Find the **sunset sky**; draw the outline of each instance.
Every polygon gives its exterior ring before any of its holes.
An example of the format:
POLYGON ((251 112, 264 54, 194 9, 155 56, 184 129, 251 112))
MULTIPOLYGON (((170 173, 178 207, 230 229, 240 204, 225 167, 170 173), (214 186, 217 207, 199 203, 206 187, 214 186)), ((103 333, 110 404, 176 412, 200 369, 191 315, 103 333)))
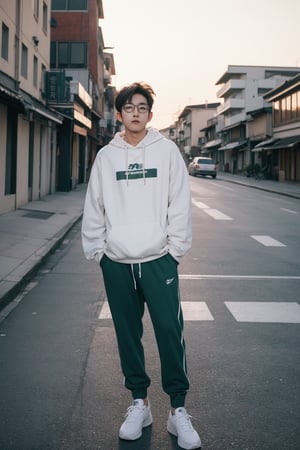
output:
POLYGON ((134 81, 144 81, 152 85, 156 95, 151 125, 157 128, 164 128, 171 125, 186 105, 220 101, 215 95, 221 86, 215 86, 216 82, 227 69, 228 65, 296 66, 300 67, 300 0, 150 0, 103 0, 104 18, 100 20, 105 46, 114 48, 113 52, 117 74, 113 81, 117 88, 134 81))

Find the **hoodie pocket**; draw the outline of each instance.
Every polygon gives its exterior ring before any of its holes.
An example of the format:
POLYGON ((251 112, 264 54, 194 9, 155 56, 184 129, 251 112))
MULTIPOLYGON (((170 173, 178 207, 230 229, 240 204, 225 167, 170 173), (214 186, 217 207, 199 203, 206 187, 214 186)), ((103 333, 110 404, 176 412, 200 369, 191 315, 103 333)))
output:
POLYGON ((107 241, 106 252, 109 253, 117 259, 141 259, 162 254, 167 244, 167 236, 159 223, 149 223, 130 224, 114 226, 113 227, 108 234, 107 241))

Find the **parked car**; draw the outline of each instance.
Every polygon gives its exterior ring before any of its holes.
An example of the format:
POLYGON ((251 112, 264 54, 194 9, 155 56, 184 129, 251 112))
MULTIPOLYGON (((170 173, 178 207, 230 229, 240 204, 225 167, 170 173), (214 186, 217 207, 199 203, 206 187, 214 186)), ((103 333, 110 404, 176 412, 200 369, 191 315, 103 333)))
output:
POLYGON ((207 157, 195 157, 188 166, 188 173, 191 175, 195 176, 200 175, 204 176, 209 175, 213 177, 214 178, 216 178, 217 173, 216 168, 216 166, 214 162, 211 158, 207 157))

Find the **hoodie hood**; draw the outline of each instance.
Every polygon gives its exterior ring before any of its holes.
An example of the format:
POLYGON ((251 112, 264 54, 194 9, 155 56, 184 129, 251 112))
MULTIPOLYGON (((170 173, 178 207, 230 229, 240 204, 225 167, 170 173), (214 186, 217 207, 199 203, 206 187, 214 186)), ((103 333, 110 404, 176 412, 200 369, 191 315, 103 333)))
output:
POLYGON ((151 127, 147 129, 147 133, 145 137, 134 147, 126 142, 124 139, 125 133, 124 131, 118 132, 115 134, 114 138, 110 141, 109 145, 110 145, 123 148, 135 148, 146 147, 159 141, 163 139, 164 139, 164 137, 158 130, 151 127))

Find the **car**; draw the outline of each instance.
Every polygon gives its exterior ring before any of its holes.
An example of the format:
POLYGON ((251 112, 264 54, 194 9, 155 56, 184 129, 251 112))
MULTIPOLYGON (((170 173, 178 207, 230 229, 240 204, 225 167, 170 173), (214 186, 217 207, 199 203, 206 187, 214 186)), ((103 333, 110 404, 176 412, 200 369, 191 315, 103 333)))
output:
POLYGON ((214 162, 211 158, 198 156, 193 159, 188 166, 188 173, 191 175, 195 176, 200 175, 204 176, 209 175, 213 177, 214 178, 216 178, 217 173, 216 168, 216 166, 214 162))

